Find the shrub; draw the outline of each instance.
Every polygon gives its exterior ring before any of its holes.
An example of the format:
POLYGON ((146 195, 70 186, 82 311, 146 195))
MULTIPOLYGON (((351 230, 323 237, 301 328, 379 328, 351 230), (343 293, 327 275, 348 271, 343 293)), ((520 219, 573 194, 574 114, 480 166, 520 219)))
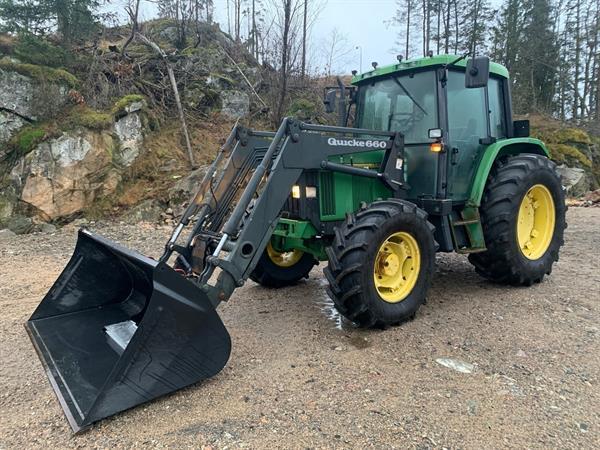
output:
POLYGON ((56 68, 68 65, 71 60, 71 56, 65 50, 29 33, 21 33, 18 38, 17 42, 14 49, 14 54, 21 62, 45 66, 56 68))

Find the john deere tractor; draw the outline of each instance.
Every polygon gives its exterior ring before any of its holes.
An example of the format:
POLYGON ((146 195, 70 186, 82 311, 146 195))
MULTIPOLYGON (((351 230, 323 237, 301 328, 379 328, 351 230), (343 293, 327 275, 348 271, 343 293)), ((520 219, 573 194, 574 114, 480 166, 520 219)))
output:
POLYGON ((26 326, 73 429, 78 431, 103 418, 214 375, 224 367, 230 355, 231 339, 215 309, 249 278, 272 289, 288 286, 307 276, 319 261, 326 261, 327 290, 340 313, 358 326, 383 328, 412 319, 427 295, 438 251, 466 254, 478 273, 495 282, 513 285, 539 284, 558 259, 565 226, 565 204, 560 179, 542 141, 530 138, 528 121, 513 121, 507 69, 482 57, 468 59, 445 55, 405 61, 353 76, 351 87, 340 84, 325 93, 329 111, 338 110, 338 126, 314 125, 286 117, 276 132, 263 132, 236 125, 211 165, 159 260, 150 259, 82 228, 74 255, 26 326))

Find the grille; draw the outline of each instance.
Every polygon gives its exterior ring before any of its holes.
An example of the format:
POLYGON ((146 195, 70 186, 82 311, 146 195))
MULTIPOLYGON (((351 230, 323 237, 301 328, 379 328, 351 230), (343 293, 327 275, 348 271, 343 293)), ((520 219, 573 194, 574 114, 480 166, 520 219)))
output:
POLYGON ((321 211, 321 216, 334 215, 336 212, 335 202, 334 183, 334 178, 332 172, 320 172, 320 187, 321 211))

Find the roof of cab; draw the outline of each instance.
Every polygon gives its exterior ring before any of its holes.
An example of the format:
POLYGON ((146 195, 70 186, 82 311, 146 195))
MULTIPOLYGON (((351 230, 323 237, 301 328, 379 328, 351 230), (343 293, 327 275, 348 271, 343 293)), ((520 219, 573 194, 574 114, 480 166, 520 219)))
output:
MULTIPOLYGON (((380 67, 362 74, 358 74, 352 78, 352 84, 359 84, 365 80, 394 73, 400 74, 406 71, 433 66, 439 66, 453 62, 461 56, 447 54, 435 56, 411 59, 402 61, 395 64, 380 67)), ((490 73, 506 78, 510 77, 508 71, 502 64, 490 62, 490 73)), ((465 58, 455 64, 456 67, 465 67, 469 58, 465 58)))

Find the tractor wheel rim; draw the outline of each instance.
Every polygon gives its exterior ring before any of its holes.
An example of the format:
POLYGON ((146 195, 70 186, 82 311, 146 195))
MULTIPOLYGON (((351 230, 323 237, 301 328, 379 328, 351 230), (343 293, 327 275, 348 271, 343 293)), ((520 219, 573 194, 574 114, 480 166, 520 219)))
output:
POLYGON ((302 257, 304 253, 303 251, 295 249, 291 251, 287 252, 279 252, 274 249, 270 242, 267 247, 267 253, 270 259, 275 265, 286 268, 291 267, 298 263, 302 257))
POLYGON ((419 276, 421 258, 419 246, 417 241, 409 232, 398 232, 389 236, 379 248, 375 258, 374 267, 374 281, 375 287, 381 299, 389 303, 397 303, 407 298, 415 286, 419 276))
POLYGON ((554 233, 555 223, 555 208, 554 201, 550 192, 547 187, 541 184, 536 184, 529 189, 523 198, 520 206, 517 221, 517 238, 519 247, 521 252, 527 259, 536 260, 540 258, 545 254, 549 247, 554 233))

